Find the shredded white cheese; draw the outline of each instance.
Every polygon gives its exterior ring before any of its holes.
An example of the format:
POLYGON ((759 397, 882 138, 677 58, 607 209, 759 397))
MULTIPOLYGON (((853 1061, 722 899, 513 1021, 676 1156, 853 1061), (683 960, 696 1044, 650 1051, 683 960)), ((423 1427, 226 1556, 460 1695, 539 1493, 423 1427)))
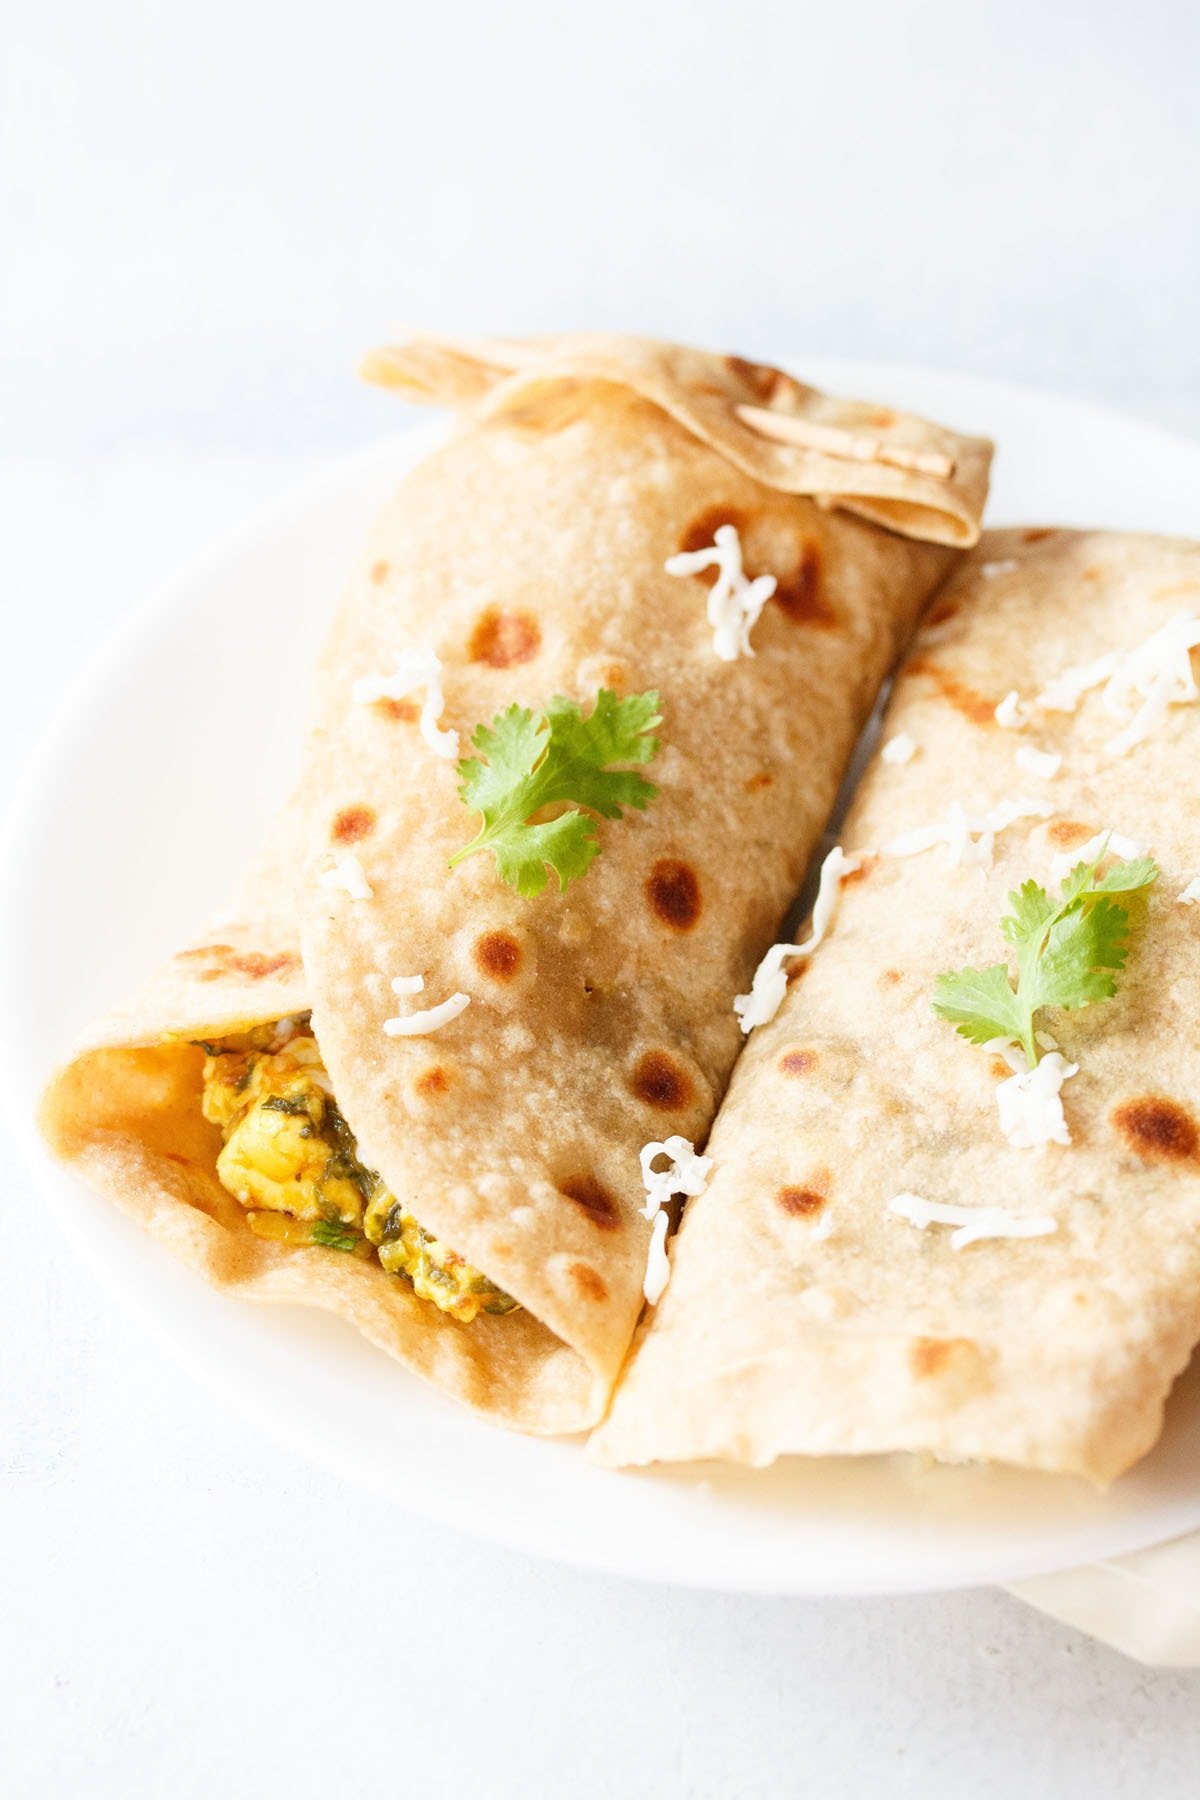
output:
POLYGON ((886 857, 908 857, 941 845, 948 848, 953 862, 960 865, 991 864, 993 857, 995 836, 1023 818, 1048 818, 1054 809, 1042 802, 1025 797, 1001 805, 985 813, 969 813, 958 801, 952 804, 945 819, 927 826, 915 828, 883 844, 879 853, 886 857))
POLYGON ((1027 720, 1028 710, 1020 700, 1019 692, 1015 689, 1010 691, 994 710, 994 717, 1001 727, 1009 729, 1022 729, 1027 720))
POLYGON ((411 976, 399 976, 392 979, 390 983, 392 992, 399 996, 410 996, 424 991, 424 978, 423 973, 411 976))
POLYGON ((740 1021, 742 1032, 748 1035, 756 1026, 770 1022, 776 1014, 786 994, 787 980, 783 967, 784 960, 798 956, 810 956, 828 934, 835 916, 840 896, 841 878, 858 868, 862 859, 858 856, 847 857, 840 846, 834 846, 821 866, 809 937, 801 944, 776 944, 769 949, 755 971, 750 992, 735 997, 733 1008, 740 1021))
POLYGON ((666 572, 674 576, 691 576, 715 565, 718 571, 717 579, 710 591, 707 606, 707 619, 713 630, 713 649, 721 660, 734 661, 739 655, 754 656, 750 634, 768 600, 776 591, 777 581, 773 575, 765 575, 749 580, 744 573, 740 540, 736 526, 725 524, 717 528, 713 547, 672 555, 665 564, 666 572))
POLYGON ((1022 745, 1016 750, 1014 759, 1017 766, 1024 772, 1045 779, 1053 778, 1060 770, 1063 760, 1060 754, 1046 751, 1027 745, 1022 745))
POLYGON ((673 1136, 662 1142, 646 1143, 640 1154, 640 1165, 647 1196, 641 1215, 651 1220, 676 1193, 694 1197, 703 1192, 712 1163, 710 1158, 697 1155, 691 1142, 681 1136, 673 1136), (668 1166, 662 1170, 655 1170, 653 1164, 664 1155, 668 1160, 668 1166))
MULTIPOLYGON (((1178 613, 1142 643, 1127 651, 1113 650, 1090 663, 1066 670, 1047 685, 1034 699, 1031 708, 1018 709, 1027 718, 1031 710, 1075 712, 1086 692, 1104 686, 1103 703, 1109 713, 1126 721, 1124 727, 1104 746, 1110 756, 1122 756, 1148 736, 1172 705, 1194 703, 1200 696, 1190 656, 1200 644, 1200 615, 1178 613)), ((1001 704, 1013 714, 1020 704, 1014 695, 1001 704)))
POLYGON ((983 579, 994 579, 1008 574, 1018 569, 1020 565, 1018 559, 1001 559, 996 561, 984 562, 980 567, 980 574, 983 579))
POLYGON ((923 1231, 933 1225, 956 1226, 950 1240, 952 1249, 958 1252, 974 1243, 990 1239, 1019 1239, 1049 1235, 1058 1229, 1057 1220, 1043 1216, 1018 1216, 998 1206, 967 1207, 930 1201, 914 1193, 905 1192, 893 1197, 887 1209, 923 1231))
POLYGON ((367 879, 361 863, 356 855, 351 852, 335 852, 335 859, 332 867, 317 874, 318 886, 329 889, 344 889, 353 900, 371 900, 374 891, 367 879))
POLYGON ((915 739, 907 732, 900 732, 891 738, 884 746, 881 752, 882 762, 892 765, 905 765, 911 762, 918 749, 915 739))
POLYGON ((1033 700, 1032 707, 1044 711, 1075 712, 1084 694, 1108 680, 1115 670, 1120 660, 1120 651, 1112 651, 1090 663, 1068 669, 1055 678, 1033 700))
POLYGON ((1050 1050, 1031 1070, 1014 1063, 1012 1057, 1005 1056, 1015 1073, 997 1086, 996 1097, 1001 1130, 1014 1148, 1036 1148, 1051 1143, 1069 1146, 1071 1139, 1062 1104, 1061 1090, 1065 1081, 1078 1073, 1078 1065, 1067 1061, 1058 1050, 1050 1050))
POLYGON ((1124 655, 1108 681, 1102 698, 1104 706, 1114 717, 1128 717, 1124 729, 1106 743, 1106 749, 1112 757, 1125 754, 1149 735, 1171 705, 1194 703, 1200 694, 1192 667, 1191 652, 1200 645, 1200 616, 1178 614, 1139 646, 1124 655), (1142 702, 1135 710, 1135 697, 1142 702))
POLYGON ((1090 864, 1107 845, 1107 853, 1126 862, 1150 854, 1145 847, 1133 839, 1113 831, 1100 831, 1076 850, 1056 854, 1052 859, 1051 868, 1052 879, 1059 884, 1063 883, 1074 868, 1081 862, 1090 864))
POLYGON ((444 710, 443 665, 431 648, 401 651, 395 672, 389 676, 366 676, 353 682, 352 697, 356 704, 370 704, 383 699, 403 699, 422 687, 425 694, 419 721, 419 732, 436 755, 448 760, 458 757, 459 734, 451 729, 439 729, 438 722, 444 710))
POLYGON ((670 1268, 666 1250, 669 1216, 664 1208, 677 1193, 693 1197, 703 1192, 712 1163, 711 1159, 697 1155, 691 1142, 681 1136, 673 1136, 662 1142, 650 1142, 640 1152, 640 1165, 647 1198, 641 1210, 642 1216, 653 1222, 643 1289, 648 1304, 656 1305, 669 1282, 670 1268), (652 1166, 661 1157, 668 1158, 668 1166, 660 1171, 652 1166))
POLYGON ((654 1217, 643 1282, 643 1291, 646 1301, 652 1306, 657 1305, 669 1282, 671 1270, 666 1248, 666 1241, 670 1220, 667 1212, 659 1211, 654 1217))
POLYGON ((405 1016, 386 1019, 383 1024, 384 1033, 390 1037, 424 1036, 434 1032, 460 1015, 470 1003, 470 997, 463 992, 457 992, 440 1004, 405 1016))
POLYGON ((1187 905, 1200 904, 1200 876, 1196 876, 1181 892, 1177 898, 1178 903, 1187 905))

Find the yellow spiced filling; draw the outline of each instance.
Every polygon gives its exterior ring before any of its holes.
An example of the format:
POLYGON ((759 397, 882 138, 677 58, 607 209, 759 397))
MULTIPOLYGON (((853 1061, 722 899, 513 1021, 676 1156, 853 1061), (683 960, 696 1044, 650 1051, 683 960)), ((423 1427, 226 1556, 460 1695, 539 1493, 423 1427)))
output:
POLYGON ((221 1131, 224 1141, 216 1171, 226 1190, 246 1208, 251 1229, 264 1238, 378 1259, 384 1269, 408 1280, 417 1294, 464 1324, 482 1312, 504 1315, 519 1305, 456 1252, 426 1231, 374 1172, 358 1160, 356 1139, 338 1108, 309 1022, 303 1018, 205 1043, 203 1113, 221 1131))

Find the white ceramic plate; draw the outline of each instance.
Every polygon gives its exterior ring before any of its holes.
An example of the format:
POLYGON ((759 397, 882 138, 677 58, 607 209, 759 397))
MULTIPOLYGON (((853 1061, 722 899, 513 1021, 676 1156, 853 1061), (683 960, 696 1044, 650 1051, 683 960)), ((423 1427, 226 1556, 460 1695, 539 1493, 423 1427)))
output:
MULTIPOLYGON (((1200 1376, 1195 1369, 1176 1392, 1161 1447, 1106 1497, 1068 1480, 881 1460, 790 1461, 764 1473, 704 1469, 625 1477, 591 1468, 577 1443, 526 1441, 484 1425, 416 1380, 337 1321, 296 1309, 251 1307, 213 1293, 43 1155, 29 1123, 38 1084, 69 1036, 184 938, 248 859, 289 783, 314 648, 361 535, 402 471, 432 440, 425 427, 342 464, 256 519, 166 584, 75 691, 32 769, 12 824, 0 898, 0 968, 11 1000, 0 1030, 0 1090, 14 1103, 14 1125, 54 1216, 125 1309, 135 1313, 206 1382, 322 1463, 417 1512, 550 1558, 689 1585, 783 1593, 909 1591, 1006 1580, 1130 1550, 1200 1526, 1200 1376)), ((939 417, 1000 442, 990 522, 1046 521, 1194 533, 1200 528, 1200 446, 1091 407, 977 380, 884 366, 808 362, 796 368, 817 383, 939 417)))

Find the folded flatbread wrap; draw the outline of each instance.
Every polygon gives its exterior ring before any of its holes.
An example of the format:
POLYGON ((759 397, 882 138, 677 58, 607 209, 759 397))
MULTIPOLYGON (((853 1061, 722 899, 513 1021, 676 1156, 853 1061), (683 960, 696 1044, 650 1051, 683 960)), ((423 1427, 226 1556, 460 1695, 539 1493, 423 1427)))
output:
POLYGON ((649 1139, 705 1137, 740 1042, 729 1002, 775 934, 827 815, 857 730, 921 607, 979 524, 989 447, 906 418, 824 398, 756 365, 634 341, 554 339, 542 345, 412 345, 374 357, 369 372, 422 399, 455 402, 466 414, 451 441, 409 476, 372 534, 325 645, 298 806, 229 925, 187 950, 135 1005, 98 1030, 52 1085, 43 1115, 50 1139, 84 1174, 219 1283, 254 1298, 304 1301, 334 1311, 442 1388, 507 1423, 543 1433, 586 1427, 600 1416, 640 1311, 648 1236, 638 1152, 649 1139), (599 856, 582 878, 527 899, 505 885, 490 854, 447 866, 477 829, 442 734, 456 730, 464 757, 473 731, 518 702, 537 714, 558 694, 592 710, 602 689, 623 697, 653 689, 662 715, 651 805, 598 823, 599 856), (705 613, 714 571, 668 574, 667 559, 712 544, 718 527, 734 526, 746 577, 774 576, 777 588, 753 628, 752 654, 721 660, 705 613), (818 422, 820 450, 761 437, 737 412, 776 404, 784 431, 818 422), (436 1017, 418 1036, 389 1035, 385 1023, 430 1010, 436 1017), (411 692, 388 679, 399 666, 427 670, 411 692))
POLYGON ((762 1465, 781 1455, 913 1451, 1112 1479, 1147 1451, 1160 1433, 1165 1397, 1200 1335, 1200 904, 1200 812, 1196 800, 1200 715, 1193 678, 1200 635, 1200 546, 1160 539, 1033 529, 987 535, 941 594, 897 684, 882 739, 899 747, 875 757, 842 835, 846 854, 865 853, 828 935, 772 1020, 754 1031, 708 1143, 715 1170, 672 1245, 672 1278, 593 1446, 611 1464, 714 1457, 762 1465), (1017 1146, 1040 1129, 1036 1112, 1003 1129, 996 1092, 1023 1063, 965 1041, 930 1008, 938 973, 1014 959, 998 930, 1010 892, 1031 878, 1056 894, 1064 866, 1097 854, 1098 833, 1125 859, 1145 848, 1159 863, 1112 999, 1038 1016, 1077 1073, 1062 1078, 1058 1099, 1069 1141, 1017 1146), (949 828, 932 848, 910 834, 940 822, 949 828), (917 1201, 963 1211, 941 1224, 917 1201))

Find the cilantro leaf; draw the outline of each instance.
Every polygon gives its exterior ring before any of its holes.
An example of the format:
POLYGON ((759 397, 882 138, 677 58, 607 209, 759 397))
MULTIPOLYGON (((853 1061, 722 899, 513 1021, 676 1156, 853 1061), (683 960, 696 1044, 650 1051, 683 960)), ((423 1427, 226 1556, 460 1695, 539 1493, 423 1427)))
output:
POLYGON ((955 973, 944 973, 937 977, 934 1011, 941 1017, 955 1023, 959 1033, 970 1041, 982 1045, 994 1039, 1021 1036, 1022 1016, 1018 998, 1011 985, 1008 966, 1001 963, 982 969, 966 968, 955 973))
POLYGON ((481 755, 459 762, 460 798, 484 819, 477 836, 451 859, 450 868, 479 851, 492 850, 501 878, 523 896, 533 897, 546 887, 548 867, 558 876, 560 890, 584 875, 601 848, 596 836, 594 813, 609 819, 621 819, 625 805, 642 811, 659 790, 634 770, 610 768, 612 763, 647 763, 658 753, 658 739, 650 735, 661 720, 655 691, 620 698, 602 687, 588 717, 577 702, 560 695, 551 699, 540 716, 515 704, 487 725, 479 725, 470 741, 481 755), (531 822, 547 808, 565 803, 570 809, 548 820, 531 822))
POLYGON ((1121 895, 1135 906, 1158 877, 1158 868, 1149 856, 1118 863, 1097 879, 1097 870, 1107 851, 1107 841, 1093 862, 1080 862, 1066 875, 1057 901, 1032 879, 1008 896, 1012 910, 1001 922, 1001 930, 1018 955, 1015 989, 1006 964, 939 975, 932 1009, 972 1043, 984 1044, 996 1037, 1015 1038, 1023 1047, 1030 1069, 1038 1060, 1034 1017, 1045 1006, 1075 1009, 1113 996, 1128 955, 1131 909, 1110 896, 1121 895))

